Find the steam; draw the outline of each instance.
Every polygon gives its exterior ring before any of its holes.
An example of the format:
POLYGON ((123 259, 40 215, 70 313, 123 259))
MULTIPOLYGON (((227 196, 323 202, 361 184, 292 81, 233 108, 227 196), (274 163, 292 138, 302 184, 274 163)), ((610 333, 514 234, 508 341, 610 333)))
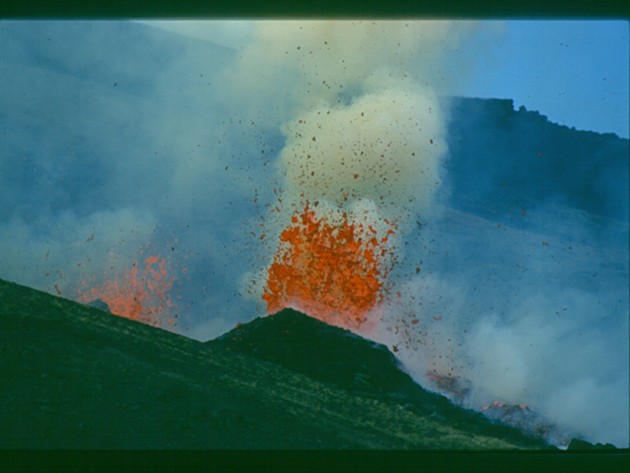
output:
POLYGON ((85 276, 89 275, 121 272, 135 258, 136 252, 150 240, 157 223, 152 216, 140 214, 132 209, 122 209, 115 211, 103 211, 94 213, 82 218, 69 212, 61 214, 53 222, 44 216, 34 221, 29 222, 16 217, 0 226, 0 243, 3 249, 2 268, 4 273, 26 285, 37 288, 49 288, 70 298, 76 296, 72 291, 85 276))
POLYGON ((428 209, 440 179, 438 169, 440 156, 445 152, 443 124, 435 97, 425 94, 386 89, 379 92, 363 95, 347 107, 320 107, 300 116, 297 121, 285 125, 286 144, 280 156, 280 167, 286 171, 286 183, 290 198, 297 199, 297 194, 310 201, 323 199, 341 206, 347 200, 368 199, 376 203, 388 214, 395 215, 401 208, 400 202, 405 202, 408 207, 428 209))
MULTIPOLYGON (((238 23, 240 44, 229 38, 229 27, 219 33, 234 49, 131 22, 4 22, 0 22, 0 90, 0 127, 5 131, 0 149, 0 277, 69 297, 83 276, 124 271, 148 243, 173 266, 188 269, 178 276, 177 298, 183 317, 177 331, 204 341, 265 312, 260 297, 278 235, 304 200, 319 201, 318 211, 338 219, 341 211, 362 225, 377 225, 384 218, 397 220, 395 290, 380 315, 382 322, 371 336, 396 349, 407 370, 423 385, 432 386, 428 373, 454 374, 473 383, 464 403, 477 409, 493 400, 524 404, 592 441, 628 446, 628 242, 627 197, 616 185, 625 165, 601 157, 595 183, 589 183, 596 170, 566 159, 528 171, 529 155, 510 162, 512 142, 484 150, 484 139, 507 127, 496 120, 479 124, 480 149, 451 165, 449 152, 460 137, 449 135, 452 107, 444 97, 465 83, 475 55, 457 55, 490 27, 480 23, 443 21, 277 22, 238 23), (511 177, 529 195, 501 197, 495 190, 511 177), (458 194, 455 176, 464 169, 468 186, 479 191, 476 198, 458 194), (567 191, 565 182, 583 182, 589 192, 567 191)), ((536 123, 517 139, 539 141, 536 123)))
POLYGON ((439 160, 446 150, 443 114, 435 91, 427 85, 443 72, 445 53, 459 44, 463 34, 472 28, 472 24, 448 22, 398 22, 284 21, 256 23, 252 41, 242 52, 236 65, 235 77, 249 78, 248 83, 232 82, 240 95, 245 94, 258 108, 261 96, 269 97, 268 106, 265 100, 265 119, 280 125, 285 141, 277 166, 287 190, 285 197, 292 202, 324 200, 339 207, 354 200, 369 199, 376 203, 381 211, 390 214, 402 211, 400 202, 409 203, 412 208, 428 209, 439 182, 439 160))
POLYGON ((2 108, 13 112, 2 118, 7 140, 3 142, 0 170, 2 174, 0 236, 4 248, 0 255, 1 277, 74 299, 80 281, 90 275, 98 285, 105 276, 125 272, 148 244, 177 271, 180 322, 175 330, 194 334, 197 326, 207 335, 206 314, 212 313, 219 321, 213 327, 233 326, 225 321, 236 313, 255 313, 255 307, 239 298, 234 283, 247 268, 249 262, 240 257, 245 229, 232 218, 249 210, 252 176, 259 175, 258 164, 244 159, 248 154, 258 156, 267 143, 240 123, 223 102, 217 75, 232 58, 232 50, 128 22, 1 22, 3 41, 1 75, 3 79, 2 108))
MULTIPOLYGON (((446 58, 474 28, 474 24, 465 22, 397 22, 283 21, 255 23, 249 43, 240 50, 236 62, 223 72, 230 98, 239 102, 244 122, 267 123, 280 131, 283 145, 275 165, 279 197, 273 204, 279 212, 265 215, 265 251, 259 251, 259 260, 271 264, 279 234, 287 225, 292 214, 303 209, 306 202, 316 203, 311 208, 319 215, 333 221, 341 219, 343 210, 351 222, 375 228, 382 238, 390 227, 382 220, 388 218, 406 229, 418 211, 428 215, 433 209, 433 198, 440 184, 440 165, 446 151, 445 134, 446 117, 433 84, 447 85, 445 70, 446 58)), ((241 293, 260 302, 264 289, 266 270, 264 266, 256 271, 247 271, 241 282, 241 293)), ((392 238, 387 245, 393 247, 398 244, 392 238)))
MULTIPOLYGON (((564 209, 564 220, 554 219, 556 229, 543 235, 449 210, 440 219, 425 225, 423 238, 434 242, 435 253, 421 252, 416 256, 423 259, 422 274, 404 280, 400 286, 401 298, 391 302, 377 336, 390 346, 396 345, 407 370, 424 385, 432 386, 431 374, 436 373, 470 381, 473 385, 464 402, 476 410, 496 400, 513 404, 523 403, 576 436, 582 435, 593 441, 627 445, 627 420, 628 364, 628 340, 627 247, 627 224, 609 221, 605 233, 596 233, 587 215, 564 209), (472 229, 476 232, 474 239, 465 233, 472 229), (412 318, 417 318, 417 325, 409 324, 412 318)), ((551 205, 530 212, 532 220, 557 216, 557 210, 551 205)))
POLYGON ((475 23, 444 21, 411 21, 407 22, 387 21, 260 21, 253 26, 251 42, 242 49, 234 69, 229 71, 235 95, 245 99, 243 105, 251 111, 259 109, 261 104, 270 105, 263 109, 266 119, 276 123, 281 123, 301 112, 315 109, 324 102, 330 104, 341 103, 366 93, 372 88, 399 88, 401 84, 440 85, 439 92, 453 82, 445 70, 446 53, 457 48, 465 35, 475 29, 475 23))

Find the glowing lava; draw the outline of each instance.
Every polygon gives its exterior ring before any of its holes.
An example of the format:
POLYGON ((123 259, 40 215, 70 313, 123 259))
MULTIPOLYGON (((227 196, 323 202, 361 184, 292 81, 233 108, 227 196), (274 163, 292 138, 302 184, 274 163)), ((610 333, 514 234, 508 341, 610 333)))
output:
POLYGON ((389 227, 384 236, 379 239, 373 226, 351 222, 344 211, 338 224, 318 215, 307 203, 303 211, 292 216, 290 225, 280 234, 280 245, 268 270, 268 278, 263 297, 267 304, 268 312, 273 313, 287 307, 295 308, 327 323, 351 329, 359 327, 367 321, 368 313, 382 302, 386 291, 385 279, 387 275, 386 263, 388 252, 386 244, 390 236, 394 234, 394 225, 386 221, 389 227))
POLYGON ((172 287, 174 279, 168 273, 165 260, 157 255, 144 259, 144 268, 139 267, 138 261, 134 261, 131 268, 116 279, 106 281, 101 285, 79 292, 78 301, 88 303, 98 299, 106 303, 113 314, 155 326, 171 326, 175 324, 175 320, 169 314, 174 306, 168 293, 172 287))

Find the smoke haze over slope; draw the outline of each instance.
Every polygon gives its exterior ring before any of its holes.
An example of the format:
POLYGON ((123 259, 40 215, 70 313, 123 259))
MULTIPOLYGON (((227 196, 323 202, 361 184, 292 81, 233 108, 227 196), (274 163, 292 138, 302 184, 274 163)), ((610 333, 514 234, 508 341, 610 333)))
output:
POLYGON ((395 243, 398 266, 391 279, 400 295, 389 301, 375 337, 393 347, 417 380, 428 384, 427 371, 449 372, 472 381, 474 388, 466 402, 477 409, 493 400, 531 404, 544 414, 592 440, 628 445, 628 140, 556 126, 534 111, 514 110, 511 102, 445 98, 475 66, 455 53, 461 47, 472 48, 484 23, 306 23, 260 24, 251 31, 251 41, 236 50, 130 22, 4 22, 0 22, 0 179, 0 277, 75 299, 81 281, 106 278, 126 269, 142 250, 163 254, 177 280, 174 289, 180 321, 173 330, 205 340, 266 312, 259 296, 279 233, 302 200, 323 200, 322 207, 369 213, 367 219, 398 218, 401 226, 395 243))

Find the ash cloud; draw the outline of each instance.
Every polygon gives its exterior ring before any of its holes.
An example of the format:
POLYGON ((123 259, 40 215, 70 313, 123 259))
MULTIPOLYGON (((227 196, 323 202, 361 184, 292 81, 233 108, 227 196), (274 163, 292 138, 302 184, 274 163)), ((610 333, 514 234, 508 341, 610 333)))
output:
POLYGON ((1 277, 73 298, 77 281, 88 275, 103 278, 131 265, 147 245, 166 258, 179 281, 179 311, 187 315, 176 330, 189 333, 205 321, 208 300, 220 300, 212 312, 226 321, 252 308, 238 298, 233 282, 246 270, 248 262, 235 242, 244 230, 233 216, 248 210, 251 181, 259 170, 247 157, 258 156, 268 142, 238 121, 222 98, 217 74, 233 56, 233 50, 130 22, 45 21, 41 22, 3 21, 0 25, 3 44, 0 74, 3 84, 1 92, 3 141, 0 163, 3 185, 0 189, 2 239, 7 250, 0 257, 1 277))
POLYGON ((435 236, 434 255, 423 254, 425 275, 407 279, 401 289, 403 300, 388 310, 389 322, 381 336, 391 344, 398 344, 407 369, 424 384, 431 386, 431 372, 472 381, 472 389, 464 402, 477 409, 494 401, 516 404, 523 403, 577 435, 583 435, 592 441, 613 443, 619 446, 627 445, 628 341, 627 246, 627 224, 616 238, 594 238, 575 224, 585 217, 574 216, 571 222, 558 225, 565 232, 571 224, 572 237, 507 228, 493 221, 483 221, 455 212, 458 224, 438 222, 425 230, 425 239, 435 236), (410 327, 408 314, 419 320, 415 330, 410 327))
POLYGON ((440 159, 445 152, 444 131, 445 120, 434 86, 438 76, 445 76, 446 57, 473 28, 473 23, 444 21, 426 22, 387 22, 284 21, 256 23, 252 41, 240 52, 234 68, 229 70, 233 92, 244 102, 243 109, 254 117, 264 112, 265 121, 280 127, 285 142, 278 161, 278 172, 287 188, 286 197, 293 202, 322 199, 339 206, 346 202, 367 198, 376 202, 382 210, 400 212, 402 198, 411 207, 430 208, 431 198, 440 181, 439 170, 440 159))
POLYGON ((246 41, 234 49, 131 22, 0 22, 0 128, 3 138, 0 147, 0 277, 69 297, 83 277, 126 268, 147 245, 166 258, 179 280, 174 298, 183 317, 175 330, 200 339, 214 338, 235 324, 266 313, 259 297, 278 234, 302 199, 329 201, 321 206, 334 214, 338 206, 377 223, 383 216, 399 216, 401 227, 395 247, 399 263, 392 279, 399 294, 386 305, 376 338, 392 346, 415 379, 429 387, 431 370, 468 379, 473 385, 464 402, 477 409, 493 400, 525 404, 592 441, 628 446, 628 140, 558 127, 533 112, 512 110, 511 101, 450 100, 443 97, 463 84, 477 54, 490 47, 487 27, 471 22, 262 22, 252 26, 246 41), (282 216, 269 213, 282 197, 282 216), (473 44, 481 34, 483 46, 476 52, 473 44))
POLYGON ((443 122, 435 96, 426 93, 404 92, 393 89, 386 89, 381 92, 371 93, 362 96, 346 107, 320 107, 301 115, 299 119, 285 126, 286 144, 280 155, 280 167, 284 170, 290 199, 299 200, 298 195, 311 202, 322 199, 341 207, 345 201, 368 199, 374 202, 388 215, 395 217, 402 210, 401 201, 407 208, 430 209, 433 194, 439 185, 439 158, 445 153, 443 122))

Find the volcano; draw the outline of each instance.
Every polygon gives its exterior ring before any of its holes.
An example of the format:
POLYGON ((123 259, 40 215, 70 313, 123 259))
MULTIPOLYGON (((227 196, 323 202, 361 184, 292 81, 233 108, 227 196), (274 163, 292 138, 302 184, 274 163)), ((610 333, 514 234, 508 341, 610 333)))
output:
POLYGON ((155 448, 250 449, 547 449, 545 442, 525 435, 512 428, 493 424, 483 416, 454 405, 445 398, 420 388, 402 371, 387 348, 289 309, 241 326, 216 340, 203 343, 91 307, 0 280, 0 367, 3 377, 0 448, 46 448, 151 449, 155 448))
POLYGON ((538 448, 546 446, 546 442, 528 435, 503 423, 492 423, 479 413, 458 406, 442 395, 428 391, 417 384, 403 369, 398 360, 386 346, 363 338, 346 329, 329 325, 292 309, 286 309, 278 313, 243 324, 207 344, 220 347, 227 351, 243 353, 281 366, 355 395, 369 398, 380 402, 397 404, 415 414, 429 417, 467 431, 472 435, 488 435, 506 439, 529 448, 538 448))

